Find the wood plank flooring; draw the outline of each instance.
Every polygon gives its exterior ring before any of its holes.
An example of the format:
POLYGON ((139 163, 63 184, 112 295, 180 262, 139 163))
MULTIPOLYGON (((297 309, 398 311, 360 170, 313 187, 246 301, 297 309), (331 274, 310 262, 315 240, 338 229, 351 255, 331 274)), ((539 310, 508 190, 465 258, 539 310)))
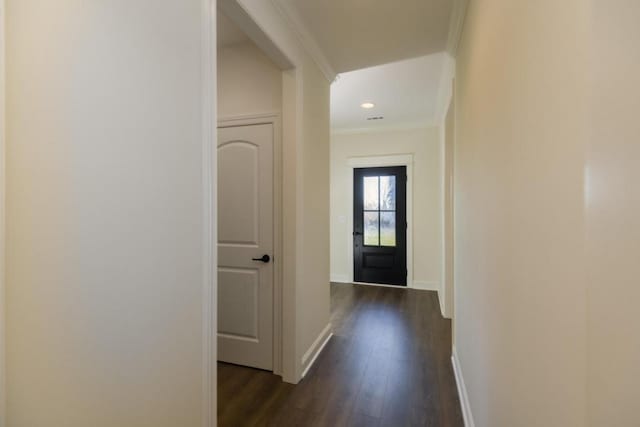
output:
POLYGON ((463 427, 463 422, 451 362, 451 321, 442 318, 436 293, 402 288, 391 288, 344 284, 331 284, 331 297, 333 336, 305 378, 297 385, 282 383, 280 378, 268 372, 222 363, 218 363, 218 425, 222 427, 264 426, 365 426, 369 427, 386 426, 400 427, 404 426, 463 427))

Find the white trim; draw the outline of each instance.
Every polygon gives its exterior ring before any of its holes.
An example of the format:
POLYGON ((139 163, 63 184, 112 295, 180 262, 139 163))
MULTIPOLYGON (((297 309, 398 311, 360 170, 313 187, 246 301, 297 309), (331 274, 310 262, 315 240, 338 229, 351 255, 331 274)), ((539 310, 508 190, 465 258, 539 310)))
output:
POLYGON ((369 134, 385 132, 398 132, 432 128, 438 126, 438 121, 435 119, 426 121, 410 123, 391 125, 384 125, 382 126, 378 125, 374 127, 356 128, 339 128, 331 129, 331 135, 346 135, 369 134))
MULTIPOLYGON (((446 268, 448 259, 446 236, 447 211, 446 198, 445 178, 446 170, 446 138, 445 134, 446 126, 446 108, 441 120, 442 122, 438 133, 439 155, 439 162, 440 170, 438 188, 439 186, 439 196, 441 207, 439 214, 440 225, 439 236, 440 250, 442 255, 440 262, 440 276, 441 288, 438 294, 441 315, 446 318, 444 302, 445 298, 445 288, 447 281, 447 272, 446 268)), ((440 92, 442 96, 443 82, 441 82, 441 88, 440 92)))
POLYGON ((202 198, 203 202, 202 219, 203 223, 202 256, 203 271, 202 294, 202 421, 202 427, 214 427, 217 423, 217 370, 216 366, 217 354, 217 245, 212 244, 217 241, 217 176, 217 150, 212 149, 216 146, 215 118, 217 113, 216 54, 216 0, 201 0, 202 19, 201 48, 202 61, 201 70, 202 97, 201 101, 202 115, 202 198))
POLYGON ((282 201, 282 137, 281 126, 282 118, 280 112, 266 112, 261 113, 223 117, 218 119, 218 128, 238 126, 250 126, 264 124, 269 124, 273 126, 273 208, 273 273, 273 374, 283 376, 283 330, 282 326, 283 312, 283 278, 282 223, 283 208, 282 201))
POLYGON ((246 115, 219 117, 218 120, 218 128, 241 126, 248 126, 264 124, 272 124, 279 127, 280 119, 280 112, 268 112, 270 113, 265 113, 246 115))
MULTIPOLYGON (((407 264, 407 285, 413 284, 413 162, 414 154, 395 154, 397 155, 373 156, 365 156, 351 157, 347 159, 347 164, 351 169, 365 167, 375 167, 406 166, 407 172, 406 197, 407 227, 406 231, 407 245, 407 252, 406 256, 407 264)), ((351 181, 347 189, 348 206, 347 217, 347 263, 349 270, 348 282, 353 282, 354 278, 354 272, 353 267, 354 263, 353 244, 353 218, 354 214, 353 209, 353 182, 351 181)))
POLYGON ((371 156, 363 156, 351 157, 347 159, 347 163, 351 168, 372 167, 397 166, 408 166, 413 165, 413 154, 399 154, 395 155, 371 156))
POLYGON ((304 24, 302 18, 296 9, 290 6, 288 3, 281 0, 271 0, 274 6, 289 25, 299 42, 314 61, 325 77, 329 82, 333 82, 336 78, 337 74, 331 65, 326 56, 311 33, 304 24))
POLYGON ((443 318, 448 319, 452 319, 452 318, 447 311, 445 305, 446 301, 445 298, 445 294, 446 290, 443 288, 447 285, 443 284, 442 288, 438 293, 438 298, 440 307, 440 311, 443 318))
POLYGON ((430 291, 434 291, 438 292, 439 295, 440 291, 440 286, 439 282, 435 281, 422 281, 414 280, 412 286, 411 286, 413 289, 430 291))
POLYGON ((6 345, 5 333, 6 327, 5 323, 6 319, 5 300, 6 293, 5 288, 5 239, 6 235, 5 216, 5 184, 6 180, 5 175, 6 168, 5 155, 5 128, 5 43, 5 0, 0 0, 0 427, 6 427, 6 345))
MULTIPOLYGON (((448 277, 447 270, 448 255, 447 248, 447 230, 446 226, 448 222, 447 209, 447 199, 446 176, 447 171, 446 154, 446 117, 448 108, 444 108, 444 113, 442 117, 442 124, 439 131, 440 171, 439 182, 441 210, 440 211, 440 249, 442 254, 440 263, 441 273, 440 277, 442 288, 438 295, 441 314, 444 318, 447 318, 445 309, 446 289, 448 277)), ((450 80, 450 85, 453 83, 450 80)))
POLYGON ((465 427, 475 427, 468 395, 462 372, 461 366, 457 354, 455 346, 454 346, 451 358, 460 402, 465 427))
POLYGON ((338 283, 349 283, 349 279, 347 275, 331 275, 330 280, 331 282, 338 283))
POLYGON ((453 86, 455 78, 456 63, 455 58, 446 52, 439 85, 437 109, 436 115, 439 122, 439 146, 440 156, 439 160, 440 166, 439 184, 441 208, 440 213, 440 221, 441 225, 440 234, 440 245, 442 254, 441 261, 441 273, 440 277, 441 287, 439 294, 440 306, 443 317, 447 318, 451 318, 452 314, 448 313, 446 309, 446 302, 447 266, 448 259, 447 244, 447 212, 448 205, 446 204, 448 188, 445 187, 447 179, 446 175, 447 171, 446 152, 447 154, 446 133, 446 120, 448 112, 454 96, 453 90, 453 86))
POLYGON ((282 129, 283 123, 282 112, 276 115, 272 115, 273 121, 274 137, 273 160, 273 174, 274 184, 273 196, 274 206, 274 226, 273 231, 274 235, 273 242, 274 266, 273 311, 273 374, 283 376, 283 355, 284 351, 283 342, 283 318, 284 302, 283 298, 284 292, 284 269, 282 260, 284 259, 283 250, 283 212, 284 208, 283 201, 283 133, 282 129))
POLYGON ((274 123, 274 119, 279 119, 281 115, 281 111, 268 111, 270 112, 265 112, 227 116, 219 116, 217 121, 219 128, 221 124, 228 125, 232 125, 237 123, 239 125, 246 125, 259 124, 274 123))
POLYGON ((455 61, 449 86, 449 92, 440 130, 440 147, 441 181, 440 185, 442 206, 441 217, 442 226, 441 231, 441 250, 443 255, 441 261, 441 275, 442 291, 440 297, 441 312, 444 318, 452 319, 454 315, 453 298, 454 293, 453 284, 455 277, 453 269, 455 251, 453 238, 455 209, 454 208, 454 175, 455 161, 454 156, 455 146, 455 61), (448 142, 449 136, 447 132, 447 117, 450 111, 453 113, 454 126, 449 145, 448 142), (451 268, 447 269, 450 264, 451 268))
POLYGON ((320 354, 333 335, 332 330, 332 326, 329 322, 321 332, 314 342, 303 356, 301 360, 301 365, 303 369, 300 379, 305 377, 309 370, 313 365, 320 354))
POLYGON ((462 34, 469 2, 469 0, 454 0, 452 12, 450 18, 449 30, 447 42, 447 52, 455 57, 457 54, 460 39, 462 34))
POLYGON ((283 146, 282 189, 283 201, 282 222, 283 275, 282 346, 283 350, 282 359, 282 378, 284 382, 296 384, 299 380, 300 366, 297 348, 297 333, 298 313, 297 294, 298 284, 302 282, 299 265, 302 255, 299 250, 302 240, 301 231, 301 190, 302 180, 299 174, 299 165, 301 161, 299 142, 302 137, 302 124, 301 119, 303 82, 300 67, 283 73, 283 88, 282 111, 283 123, 282 142, 283 146))

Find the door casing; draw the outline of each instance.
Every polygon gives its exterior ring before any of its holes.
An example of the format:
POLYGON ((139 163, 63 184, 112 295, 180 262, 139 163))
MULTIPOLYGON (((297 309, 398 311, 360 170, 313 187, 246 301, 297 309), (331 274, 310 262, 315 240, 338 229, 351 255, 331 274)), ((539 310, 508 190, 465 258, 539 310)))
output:
MULTIPOLYGON (((407 263, 407 287, 414 287, 413 278, 413 205, 412 201, 413 197, 413 154, 397 154, 399 155, 355 157, 349 158, 347 162, 351 171, 350 176, 353 176, 353 169, 360 168, 401 166, 405 166, 407 171, 406 196, 407 243, 406 247, 407 251, 406 257, 407 263)), ((353 219, 354 215, 353 206, 353 185, 350 185, 347 191, 350 202, 347 214, 347 236, 345 236, 347 243, 347 262, 350 267, 349 272, 349 283, 354 281, 354 261, 353 239, 354 223, 353 219)), ((388 286, 390 285, 379 284, 383 286, 388 286)))

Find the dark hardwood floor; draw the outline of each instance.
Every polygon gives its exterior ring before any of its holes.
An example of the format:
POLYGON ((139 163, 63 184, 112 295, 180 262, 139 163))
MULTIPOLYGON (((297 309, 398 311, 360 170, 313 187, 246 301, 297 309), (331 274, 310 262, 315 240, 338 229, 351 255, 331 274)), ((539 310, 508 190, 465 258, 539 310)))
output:
POLYGON ((333 336, 305 378, 297 385, 283 384, 280 378, 267 372, 222 363, 218 363, 218 425, 222 427, 254 426, 397 426, 463 427, 463 422, 451 362, 451 322, 441 317, 437 293, 403 288, 390 288, 343 284, 331 284, 331 297, 333 336))

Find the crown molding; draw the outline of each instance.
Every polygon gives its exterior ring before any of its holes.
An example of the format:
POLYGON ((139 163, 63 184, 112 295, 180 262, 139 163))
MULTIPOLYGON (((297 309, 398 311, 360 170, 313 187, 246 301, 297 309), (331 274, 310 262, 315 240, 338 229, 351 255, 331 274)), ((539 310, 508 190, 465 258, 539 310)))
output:
POLYGON ((458 49, 463 30, 469 2, 469 0, 454 0, 450 18, 449 31, 447 41, 445 60, 443 64, 439 86, 437 106, 437 121, 443 124, 451 101, 452 94, 452 82, 455 77, 456 59, 458 49))
POLYGON ((292 29, 299 42, 314 61, 328 81, 333 82, 336 78, 337 74, 329 62, 326 56, 315 39, 305 26, 299 12, 283 0, 271 0, 275 7, 292 29))
POLYGON ((449 31, 447 41, 447 51, 451 56, 456 57, 460 39, 462 34, 468 6, 470 0, 454 0, 450 20, 449 31))

